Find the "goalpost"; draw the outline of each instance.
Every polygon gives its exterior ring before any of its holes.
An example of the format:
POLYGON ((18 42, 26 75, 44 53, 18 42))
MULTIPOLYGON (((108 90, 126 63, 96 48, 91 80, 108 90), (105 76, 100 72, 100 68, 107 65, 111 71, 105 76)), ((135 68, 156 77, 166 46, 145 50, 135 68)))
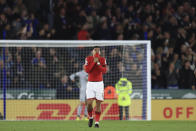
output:
MULTIPOLYGON (((108 67, 108 71, 104 76, 104 88, 111 87, 115 89, 115 85, 120 78, 124 77, 131 81, 133 86, 133 91, 130 96, 131 102, 129 116, 130 120, 151 120, 151 41, 80 41, 42 40, 0 40, 0 114, 4 120, 76 120, 77 108, 79 104, 80 86, 79 78, 75 76, 73 82, 71 79, 71 75, 82 70, 83 65, 85 61, 85 57, 91 54, 92 48, 94 46, 101 46, 101 53, 106 59, 108 67)), ((101 120, 118 120, 119 111, 117 103, 117 97, 106 98, 102 105, 102 113, 101 120)), ((84 106, 81 112, 81 114, 84 114, 84 106)), ((110 95, 111 91, 107 94, 110 95)))

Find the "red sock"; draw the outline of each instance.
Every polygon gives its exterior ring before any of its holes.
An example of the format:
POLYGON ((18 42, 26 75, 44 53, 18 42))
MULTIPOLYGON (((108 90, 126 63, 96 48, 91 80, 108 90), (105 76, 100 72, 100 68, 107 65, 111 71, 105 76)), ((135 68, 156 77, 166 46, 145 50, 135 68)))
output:
POLYGON ((101 112, 95 112, 95 122, 99 122, 100 118, 101 112))
POLYGON ((88 111, 88 114, 91 119, 92 117, 92 111, 88 111))

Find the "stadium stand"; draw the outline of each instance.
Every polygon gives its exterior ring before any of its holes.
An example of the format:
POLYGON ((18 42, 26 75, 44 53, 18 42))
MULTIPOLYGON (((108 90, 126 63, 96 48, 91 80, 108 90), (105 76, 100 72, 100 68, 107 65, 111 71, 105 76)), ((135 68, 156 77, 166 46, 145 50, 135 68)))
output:
MULTIPOLYGON (((196 83, 196 4, 195 0, 183 0, 179 1, 175 0, 168 1, 164 0, 88 0, 88 2, 85 0, 0 0, 0 39, 10 39, 33 40, 37 39, 46 40, 126 40, 151 40, 152 44, 152 51, 151 55, 152 61, 152 89, 195 89, 196 83)), ((11 87, 16 84, 21 85, 25 85, 29 87, 36 86, 52 87, 56 80, 63 81, 61 77, 66 74, 68 75, 79 70, 79 66, 80 62, 76 59, 72 58, 65 66, 73 66, 76 71, 70 72, 63 69, 61 58, 73 55, 73 50, 52 49, 48 50, 33 48, 15 48, 10 50, 6 49, 6 65, 3 64, 1 55, 0 56, 0 76, 2 76, 2 70, 3 66, 6 66, 7 72, 7 86, 11 87), (36 58, 41 57, 42 61, 42 65, 37 65, 36 58), (47 77, 56 77, 48 83, 44 83, 47 77), (38 70, 39 74, 32 74, 31 69, 38 70), (40 76, 38 77, 33 77, 40 80, 32 80, 31 76, 40 76), (28 81, 36 81, 33 85, 28 81)), ((116 59, 120 59, 120 56, 116 56, 116 59)), ((0 53, 2 55, 2 47, 0 53)), ((60 98, 67 96, 59 96, 60 98)), ((82 48, 77 49, 82 51, 82 48)))

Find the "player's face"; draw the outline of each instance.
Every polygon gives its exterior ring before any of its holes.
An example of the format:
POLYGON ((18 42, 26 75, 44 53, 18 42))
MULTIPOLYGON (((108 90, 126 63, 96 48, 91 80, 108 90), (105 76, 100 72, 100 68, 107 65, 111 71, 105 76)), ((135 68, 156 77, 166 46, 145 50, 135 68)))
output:
POLYGON ((100 56, 100 48, 94 48, 93 51, 93 55, 96 55, 94 54, 99 53, 100 56))

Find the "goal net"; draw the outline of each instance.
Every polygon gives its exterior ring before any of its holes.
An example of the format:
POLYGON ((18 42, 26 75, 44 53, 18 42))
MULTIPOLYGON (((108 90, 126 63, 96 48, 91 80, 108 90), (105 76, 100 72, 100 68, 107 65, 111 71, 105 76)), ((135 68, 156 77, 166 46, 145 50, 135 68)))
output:
MULTIPOLYGON (((131 120, 151 120, 151 64, 150 60, 151 54, 151 48, 150 41, 41 41, 11 40, 1 40, 0 43, 0 119, 9 120, 75 120, 80 113, 80 121, 85 117, 85 105, 80 104, 81 96, 83 95, 81 86, 84 84, 88 77, 84 72, 80 75, 83 69, 83 66, 85 62, 85 57, 91 55, 93 46, 100 46, 101 50, 101 55, 106 58, 108 72, 103 76, 104 82, 104 95, 105 101, 101 104, 102 111, 101 120, 119 120, 119 115, 118 94, 115 86, 121 78, 125 78, 132 83, 132 93, 128 93, 130 97, 131 103, 128 110, 129 114, 128 118, 131 120), (80 105, 80 111, 78 109, 80 105)), ((124 115, 123 119, 125 119, 125 111, 124 115)))

